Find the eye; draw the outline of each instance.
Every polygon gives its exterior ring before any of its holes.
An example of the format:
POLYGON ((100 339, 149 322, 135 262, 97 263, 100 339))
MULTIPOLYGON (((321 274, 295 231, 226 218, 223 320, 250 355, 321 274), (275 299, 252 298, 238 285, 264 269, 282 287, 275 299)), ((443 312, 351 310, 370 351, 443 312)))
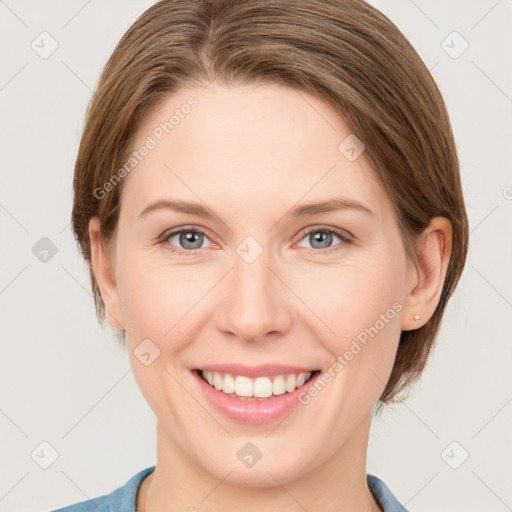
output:
POLYGON ((182 229, 167 233, 163 238, 162 243, 166 244, 167 248, 173 251, 182 252, 188 252, 207 247, 212 244, 207 237, 206 234, 196 228, 182 229), (202 245, 207 241, 209 245, 202 245))
POLYGON ((316 227, 309 230, 301 240, 301 241, 305 240, 310 244, 305 246, 314 249, 331 249, 335 250, 338 245, 343 245, 351 241, 349 236, 342 231, 334 228, 322 228, 316 227), (335 243, 337 239, 339 243, 335 243))
MULTIPOLYGON (((161 241, 165 248, 173 252, 193 255, 195 251, 214 245, 208 238, 206 233, 196 227, 192 228, 183 228, 169 232, 163 235, 161 241)), ((305 240, 307 243, 306 248, 317 249, 322 250, 317 252, 327 253, 351 242, 351 236, 342 230, 332 228, 314 227, 305 233, 299 242, 299 246, 305 247, 300 243, 305 240)))

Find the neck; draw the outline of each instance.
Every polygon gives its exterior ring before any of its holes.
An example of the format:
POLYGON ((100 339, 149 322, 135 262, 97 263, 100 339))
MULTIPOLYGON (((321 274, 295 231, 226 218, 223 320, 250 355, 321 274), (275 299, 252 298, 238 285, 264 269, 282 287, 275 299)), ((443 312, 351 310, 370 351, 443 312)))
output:
POLYGON ((257 486, 242 485, 229 479, 234 470, 226 463, 222 478, 216 477, 207 471, 179 447, 158 422, 157 425, 157 460, 155 471, 142 482, 137 498, 137 512, 153 512, 161 510, 200 510, 204 512, 216 512, 239 509, 248 512, 265 510, 269 512, 302 512, 306 510, 320 510, 342 512, 381 512, 368 487, 366 479, 366 455, 371 418, 369 415, 342 447, 327 460, 311 464, 312 470, 293 479, 276 479, 269 470, 257 481, 257 486))

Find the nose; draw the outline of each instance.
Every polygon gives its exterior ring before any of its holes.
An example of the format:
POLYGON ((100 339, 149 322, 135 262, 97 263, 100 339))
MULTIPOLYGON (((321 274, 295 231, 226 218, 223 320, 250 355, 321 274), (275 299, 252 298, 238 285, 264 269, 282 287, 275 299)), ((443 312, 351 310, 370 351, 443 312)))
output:
POLYGON ((234 264, 232 269, 223 281, 222 294, 214 313, 217 327, 221 332, 230 334, 245 342, 255 343, 277 338, 288 332, 292 324, 292 316, 289 302, 290 298, 284 285, 275 275, 276 271, 264 252, 260 257, 250 264, 236 254, 234 256, 234 264))

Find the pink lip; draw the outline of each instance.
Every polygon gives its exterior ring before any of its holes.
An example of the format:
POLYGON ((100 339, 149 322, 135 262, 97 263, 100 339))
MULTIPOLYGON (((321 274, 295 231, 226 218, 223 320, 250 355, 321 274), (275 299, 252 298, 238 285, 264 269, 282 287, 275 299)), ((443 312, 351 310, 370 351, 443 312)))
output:
POLYGON ((319 368, 312 369, 286 365, 265 364, 254 366, 249 366, 238 364, 210 364, 196 368, 201 370, 210 371, 221 373, 227 373, 238 376, 246 376, 252 378, 267 376, 271 377, 283 374, 313 372, 319 368))
POLYGON ((299 403, 299 396, 307 391, 320 375, 320 371, 302 386, 290 393, 286 393, 278 397, 262 401, 249 401, 231 397, 217 390, 205 382, 201 377, 198 371, 191 371, 201 390, 213 406, 219 411, 229 418, 235 421, 253 424, 261 424, 271 422, 276 420, 293 410, 299 403))

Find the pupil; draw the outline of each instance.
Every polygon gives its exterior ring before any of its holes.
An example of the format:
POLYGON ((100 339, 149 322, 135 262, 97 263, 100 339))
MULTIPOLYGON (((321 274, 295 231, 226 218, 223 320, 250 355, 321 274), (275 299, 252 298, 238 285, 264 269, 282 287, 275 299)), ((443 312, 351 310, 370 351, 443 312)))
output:
MULTIPOLYGON (((203 234, 195 232, 187 232, 180 235, 180 242, 183 247, 189 249, 195 249, 200 248, 203 234)), ((332 234, 327 232, 323 232, 319 231, 314 233, 310 235, 311 245, 316 248, 325 248, 329 247, 332 241, 332 234)))
POLYGON ((180 243, 184 248, 189 249, 193 249, 200 248, 202 240, 201 237, 204 236, 200 233, 192 232, 186 232, 185 234, 181 234, 180 239, 180 243), (199 244, 197 243, 199 240, 199 244))
POLYGON ((311 243, 312 247, 317 248, 325 248, 329 247, 332 241, 332 235, 331 233, 323 232, 315 232, 312 236, 313 243, 311 243), (318 241, 319 245, 314 246, 318 241))

